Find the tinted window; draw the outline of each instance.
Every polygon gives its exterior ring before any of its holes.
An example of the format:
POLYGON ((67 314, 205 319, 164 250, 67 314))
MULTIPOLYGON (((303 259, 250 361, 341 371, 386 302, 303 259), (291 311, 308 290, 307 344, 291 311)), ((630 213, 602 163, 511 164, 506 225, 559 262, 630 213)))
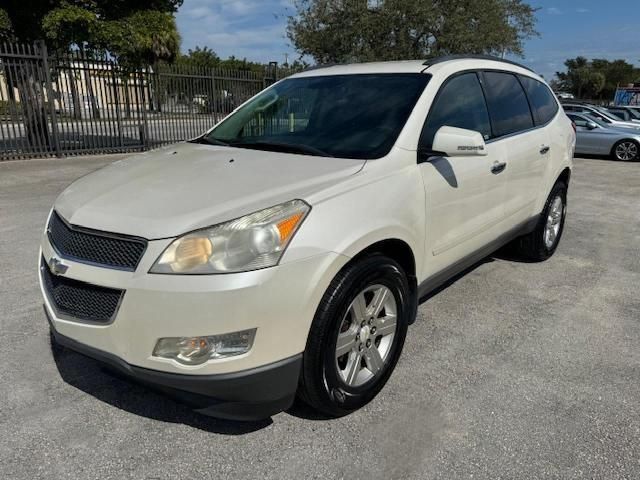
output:
POLYGON ((608 109, 607 112, 617 119, 624 120, 628 121, 630 118, 629 114, 625 111, 624 110, 608 109))
POLYGON ((568 114, 568 118, 574 122, 576 126, 581 127, 587 127, 588 121, 582 117, 581 117, 574 115, 568 114))
POLYGON ((494 136, 502 136, 532 128, 534 124, 528 102, 523 89, 516 76, 508 73, 490 72, 484 72, 483 76, 489 111, 491 118, 494 136))
POLYGON ((370 159, 381 157, 390 151, 430 78, 427 74, 397 74, 330 75, 287 79, 262 92, 223 121, 203 139, 215 143, 221 142, 240 148, 351 158, 370 159))
POLYGON ((554 117, 558 110, 558 105, 554 96, 547 86, 537 80, 527 77, 521 76, 520 80, 526 91, 533 111, 533 114, 536 125, 546 124, 554 117))
POLYGON ((480 132, 486 140, 490 138, 491 132, 489 117, 483 93, 477 76, 474 72, 455 77, 447 82, 437 96, 432 106, 423 130, 420 143, 421 148, 431 149, 434 137, 438 129, 443 126, 457 127, 480 132))
POLYGON ((640 111, 636 111, 632 109, 628 109, 630 110, 626 110, 631 118, 633 119, 640 120, 640 111))
POLYGON ((600 113, 596 111, 586 110, 583 111, 587 113, 588 113, 592 116, 600 120, 605 123, 610 124, 613 122, 607 117, 600 113))

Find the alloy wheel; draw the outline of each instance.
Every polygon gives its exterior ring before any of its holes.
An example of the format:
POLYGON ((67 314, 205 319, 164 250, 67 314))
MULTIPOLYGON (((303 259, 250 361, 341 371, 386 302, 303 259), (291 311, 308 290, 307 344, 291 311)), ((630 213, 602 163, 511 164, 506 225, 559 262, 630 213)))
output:
POLYGON ((336 344, 335 356, 338 373, 345 384, 351 387, 358 387, 368 382, 380 374, 389 359, 397 327, 397 306, 395 298, 390 289, 382 285, 374 285, 366 288, 357 295, 350 305, 341 323, 336 344))
POLYGON ((564 204, 561 196, 557 195, 554 199, 550 207, 544 231, 544 242, 547 249, 551 249, 554 245, 559 234, 564 213, 564 204))
POLYGON ((636 143, 629 141, 625 142, 622 142, 616 146, 615 155, 617 159, 623 161, 627 161, 634 160, 638 155, 638 147, 636 143))

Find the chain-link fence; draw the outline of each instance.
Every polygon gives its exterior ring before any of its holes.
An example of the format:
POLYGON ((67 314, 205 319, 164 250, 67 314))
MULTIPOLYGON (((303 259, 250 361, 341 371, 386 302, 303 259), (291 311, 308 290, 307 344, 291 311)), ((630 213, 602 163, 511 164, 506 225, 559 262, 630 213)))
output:
POLYGON ((111 58, 83 52, 48 54, 43 42, 32 45, 0 44, 0 160, 35 157, 142 150, 195 137, 209 128, 243 102, 288 73, 273 63, 261 73, 170 65, 133 69, 126 69, 111 58))

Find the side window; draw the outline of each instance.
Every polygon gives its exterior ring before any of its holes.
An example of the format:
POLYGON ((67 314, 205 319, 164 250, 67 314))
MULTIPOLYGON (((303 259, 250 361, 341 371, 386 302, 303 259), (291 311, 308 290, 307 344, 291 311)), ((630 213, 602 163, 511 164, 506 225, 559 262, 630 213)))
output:
POLYGON ((487 96, 487 102, 493 128, 494 136, 499 137, 532 128, 534 124, 530 108, 524 91, 516 76, 510 73, 494 72, 483 72, 483 82, 487 96))
POLYGON ((585 113, 587 113, 592 116, 600 120, 605 123, 611 124, 613 122, 606 117, 600 113, 596 111, 586 111, 585 109, 585 113))
POLYGON ((577 127, 587 127, 588 121, 582 117, 581 117, 574 115, 569 114, 568 116, 570 120, 572 120, 577 127))
POLYGON ((488 112, 481 87, 476 73, 467 73, 455 77, 449 80, 438 94, 431 108, 422 132, 420 142, 420 148, 430 149, 433 144, 434 137, 438 129, 443 126, 457 127, 480 132, 488 140, 491 135, 491 129, 488 112))
POLYGON ((559 108, 556 100, 554 96, 547 86, 540 82, 530 77, 520 76, 520 80, 526 91, 533 113, 534 118, 536 125, 543 125, 553 119, 559 108))

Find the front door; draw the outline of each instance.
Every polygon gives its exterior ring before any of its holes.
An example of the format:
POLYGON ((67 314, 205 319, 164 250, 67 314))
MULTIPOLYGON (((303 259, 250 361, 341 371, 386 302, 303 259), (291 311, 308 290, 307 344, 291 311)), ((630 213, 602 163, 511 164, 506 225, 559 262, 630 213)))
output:
MULTIPOLYGON (((427 277, 434 275, 481 248, 499 236, 499 224, 504 215, 504 197, 505 193, 504 170, 497 168, 504 160, 499 149, 487 144, 487 156, 438 157, 436 152, 420 165, 420 171, 424 181, 427 214, 424 270, 427 277)), ((446 125, 480 132, 486 140, 491 137, 491 127, 484 97, 477 74, 472 72, 458 75, 449 79, 440 90, 430 110, 421 136, 419 149, 424 153, 432 150, 434 136, 439 128, 446 125)))

